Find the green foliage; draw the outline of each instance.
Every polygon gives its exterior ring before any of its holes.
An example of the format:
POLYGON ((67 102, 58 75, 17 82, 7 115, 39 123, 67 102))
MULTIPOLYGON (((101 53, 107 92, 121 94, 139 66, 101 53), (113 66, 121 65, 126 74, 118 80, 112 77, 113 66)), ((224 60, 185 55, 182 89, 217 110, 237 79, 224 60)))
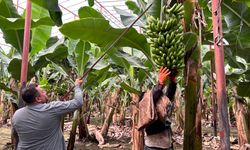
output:
POLYGON ((160 18, 160 16, 162 5, 161 5, 163 0, 148 0, 147 7, 151 4, 153 5, 149 8, 149 9, 147 13, 148 14, 149 14, 154 17, 156 18, 160 18))
MULTIPOLYGON (((5 42, 10 44, 14 47, 21 53, 23 45, 23 35, 24 31, 23 29, 15 30, 6 30, 2 28, 1 29, 3 33, 3 36, 5 40, 5 42)), ((18 13, 15 7, 14 6, 13 2, 10 0, 1 0, 0 3, 0 7, 1 11, 0 12, 0 16, 2 16, 6 18, 21 18, 21 17, 18 13)), ((2 22, 1 23, 2 25, 2 22)))
POLYGON ((185 50, 187 51, 194 47, 195 47, 195 46, 197 43, 198 38, 196 33, 192 32, 188 32, 184 33, 184 40, 185 50))
POLYGON ((243 97, 250 97, 250 82, 240 82, 238 86, 237 87, 237 91, 238 95, 242 96, 243 97))
POLYGON ((133 93, 139 95, 140 93, 141 92, 136 89, 128 85, 127 83, 123 82, 120 84, 122 88, 130 93, 133 93))
POLYGON ((194 7, 191 1, 187 0, 183 2, 184 6, 184 10, 185 12, 184 14, 185 22, 186 28, 185 26, 186 30, 187 31, 191 31, 189 30, 193 28, 192 27, 191 25, 194 23, 192 23, 193 19, 192 21, 193 17, 192 19, 193 15, 193 12, 194 8, 192 7, 194 7))
POLYGON ((35 3, 40 6, 48 10, 50 15, 51 19, 54 21, 55 25, 60 26, 63 24, 62 21, 62 13, 59 6, 58 5, 58 0, 30 0, 34 3, 35 3))
POLYGON ((57 36, 53 36, 55 37, 50 37, 46 42, 46 49, 50 48, 51 47, 58 42, 60 42, 61 43, 58 38, 57 36))
MULTIPOLYGON (((125 11, 125 10, 117 8, 118 7, 114 7, 114 9, 120 16, 121 20, 123 24, 123 25, 127 27, 128 26, 133 22, 135 21, 138 16, 134 14, 132 14, 130 13, 125 11)), ((134 24, 141 27, 144 27, 145 26, 145 22, 146 22, 145 18, 141 18, 134 24)))
POLYGON ((214 60, 214 51, 208 51, 205 55, 202 60, 203 62, 207 61, 214 60))
POLYGON ((142 12, 140 8, 134 1, 128 0, 124 3, 127 5, 128 9, 132 11, 133 13, 138 15, 142 12))
POLYGON ((87 63, 89 59, 89 55, 86 53, 90 50, 91 46, 90 43, 81 41, 80 40, 76 46, 75 51, 75 56, 77 67, 77 73, 79 76, 83 75, 83 73, 86 69, 87 63))
POLYGON ((60 44, 55 47, 53 47, 53 46, 48 49, 41 51, 37 57, 38 57, 38 60, 35 62, 34 67, 37 70, 41 69, 42 67, 46 67, 48 63, 49 64, 52 60, 52 62, 59 62, 61 61, 68 56, 68 53, 67 48, 64 44, 60 44))
POLYGON ((98 70, 96 69, 88 74, 87 79, 86 77, 86 81, 88 82, 84 83, 84 87, 87 88, 93 88, 97 87, 102 84, 103 81, 111 77, 112 76, 114 75, 110 73, 112 72, 109 72, 110 66, 108 65, 103 64, 102 67, 99 67, 98 70))
MULTIPOLYGON (((10 63, 9 62, 8 71, 14 79, 19 80, 21 75, 21 66, 22 60, 17 58, 13 58, 15 59, 12 59, 10 63)), ((35 77, 35 70, 31 64, 29 62, 28 67, 27 80, 30 80, 34 75, 35 77)))
MULTIPOLYGON (((116 29, 110 26, 107 20, 102 19, 98 18, 86 18, 74 21, 64 24, 60 29, 60 30, 64 35, 73 39, 80 39, 84 41, 88 41, 92 43, 96 43, 99 47, 103 47, 105 49, 118 38, 125 29, 116 29)), ((135 48, 142 51, 148 58, 150 58, 149 47, 148 45, 145 37, 137 32, 134 28, 131 28, 120 40, 115 46, 116 48, 123 47, 130 47, 135 48)))
POLYGON ((0 58, 1 62, 5 64, 5 65, 9 64, 9 63, 11 60, 4 52, 3 50, 2 52, 0 48, 0 58))
POLYGON ((225 54, 225 59, 228 64, 232 67, 234 68, 245 69, 245 65, 242 63, 238 61, 237 62, 236 56, 238 55, 233 55, 231 49, 227 47, 223 48, 226 50, 224 50, 225 54))
POLYGON ((90 7, 94 6, 94 0, 88 0, 88 4, 90 7))
MULTIPOLYGON (((0 28, 6 30, 15 30, 24 29, 25 19, 23 18, 6 18, 2 16, 0 16, 0 22, 1 20, 0 28)), ((31 28, 36 28, 41 25, 50 26, 54 25, 53 24, 53 23, 49 17, 44 17, 40 19, 38 18, 36 18, 40 20, 32 20, 31 23, 31 28)))
POLYGON ((146 69, 146 68, 143 64, 142 62, 138 57, 129 55, 129 54, 122 51, 119 51, 119 50, 109 55, 110 57, 113 61, 117 65, 127 69, 127 71, 129 71, 129 67, 131 66, 133 67, 146 69))
POLYGON ((81 7, 78 11, 79 18, 86 18, 91 17, 105 19, 102 15, 101 13, 90 7, 84 6, 85 7, 81 7))
POLYGON ((1 7, 0 15, 5 17, 8 18, 20 18, 20 16, 17 11, 15 7, 14 6, 13 1, 7 0, 1 0, 0 3, 0 9, 1 7))
POLYGON ((35 54, 37 53, 44 48, 45 48, 47 40, 50 38, 51 31, 53 24, 52 20, 49 17, 49 15, 47 11, 43 8, 35 4, 32 4, 32 19, 40 19, 37 21, 42 20, 39 18, 48 18, 51 24, 39 26, 35 28, 32 29, 31 49, 30 56, 31 57, 35 54))
POLYGON ((0 89, 5 91, 10 92, 15 95, 17 96, 17 92, 15 91, 14 91, 7 86, 3 83, 0 82, 0 89))

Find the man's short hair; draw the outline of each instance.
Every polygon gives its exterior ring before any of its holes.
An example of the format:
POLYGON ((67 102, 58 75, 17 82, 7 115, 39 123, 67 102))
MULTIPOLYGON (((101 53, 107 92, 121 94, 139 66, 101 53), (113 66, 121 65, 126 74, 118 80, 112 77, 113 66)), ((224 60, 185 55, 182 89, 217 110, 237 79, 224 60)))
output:
POLYGON ((28 104, 30 104, 34 102, 36 97, 40 96, 39 95, 39 93, 36 88, 38 85, 39 84, 31 84, 27 85, 22 91, 22 95, 21 93, 22 96, 22 99, 28 104))

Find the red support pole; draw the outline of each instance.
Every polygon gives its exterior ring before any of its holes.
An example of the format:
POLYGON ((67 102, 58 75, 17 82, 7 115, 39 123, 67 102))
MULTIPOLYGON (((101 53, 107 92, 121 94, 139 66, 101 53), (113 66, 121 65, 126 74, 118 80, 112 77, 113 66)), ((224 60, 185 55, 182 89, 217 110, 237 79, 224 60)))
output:
POLYGON ((22 88, 26 86, 27 77, 28 67, 28 58, 29 50, 30 38, 30 34, 31 18, 31 11, 32 5, 30 0, 27 0, 26 7, 25 25, 24 34, 23 49, 22 54, 22 58, 21 75, 20 80, 22 88))
POLYGON ((215 54, 215 60, 216 80, 217 100, 219 117, 218 115, 219 121, 219 126, 220 142, 221 146, 220 149, 224 150, 228 150, 230 149, 230 145, 229 136, 230 132, 228 116, 227 104, 226 87, 225 77, 224 62, 224 56, 223 37, 222 30, 221 9, 221 1, 219 0, 212 0, 212 13, 213 31, 213 35, 215 54))
POLYGON ((17 0, 16 8, 18 12, 19 0, 17 0))

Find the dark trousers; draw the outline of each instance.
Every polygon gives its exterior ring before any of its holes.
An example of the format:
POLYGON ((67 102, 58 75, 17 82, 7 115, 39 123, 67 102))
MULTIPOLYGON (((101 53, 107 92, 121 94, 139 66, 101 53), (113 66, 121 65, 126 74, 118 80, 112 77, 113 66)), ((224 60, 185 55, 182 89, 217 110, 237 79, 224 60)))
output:
POLYGON ((174 150, 172 147, 164 149, 155 147, 149 147, 145 146, 144 149, 145 150, 174 150))

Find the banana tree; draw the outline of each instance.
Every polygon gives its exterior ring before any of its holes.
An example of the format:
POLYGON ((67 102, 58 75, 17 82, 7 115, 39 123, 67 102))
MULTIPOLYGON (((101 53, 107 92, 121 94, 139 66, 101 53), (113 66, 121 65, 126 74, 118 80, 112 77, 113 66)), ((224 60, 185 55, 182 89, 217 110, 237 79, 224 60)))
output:
MULTIPOLYGON (((11 78, 10 79, 10 74, 9 74, 7 69, 8 65, 11 60, 11 57, 13 57, 13 53, 9 52, 9 54, 6 54, 1 48, 0 51, 0 56, 1 64, 0 62, 1 67, 0 65, 1 80, 0 85, 0 89, 5 91, 8 94, 13 94, 14 97, 17 98, 17 91, 16 91, 13 89, 9 87, 5 84, 7 82, 8 83, 11 78)), ((13 103, 16 103, 14 100, 13 103)))
MULTIPOLYGON (((30 79, 35 76, 36 71, 38 71, 42 68, 47 66, 46 65, 52 62, 57 62, 62 61, 62 59, 67 57, 68 52, 67 51, 67 47, 63 44, 60 42, 58 42, 56 43, 47 49, 45 49, 39 52, 36 56, 30 57, 31 60, 29 64, 28 77, 27 75, 28 79, 30 79)), ((19 57, 15 58, 13 58, 10 62, 8 66, 8 70, 14 79, 19 80, 20 75, 21 71, 21 58, 19 54, 19 57)))
MULTIPOLYGON (((40 51, 45 48, 46 41, 50 38, 51 29, 54 24, 50 18, 49 14, 46 9, 43 8, 38 5, 33 4, 32 11, 32 18, 31 27, 32 33, 30 51, 30 60, 38 59, 36 61, 30 62, 29 67, 29 79, 34 76, 35 71, 45 66, 48 58, 51 59, 57 58, 55 56, 61 53, 64 57, 66 48, 62 45, 57 48, 54 56, 47 54, 47 55, 39 58, 35 55, 40 51)), ((2 22, 0 27, 3 33, 5 41, 13 46, 17 50, 19 54, 22 54, 23 34, 24 22, 24 18, 18 14, 16 9, 11 1, 2 0, 0 3, 1 12, 0 14, 1 22, 2 22)), ((20 66, 21 62, 20 55, 9 62, 8 70, 12 73, 13 78, 18 79, 20 76, 20 66)), ((53 53, 53 50, 48 50, 47 48, 48 53, 53 53)), ((49 4, 46 6, 52 8, 52 4, 49 4)), ((60 16, 56 18, 60 20, 60 16)), ((52 14, 54 13, 49 13, 52 14)))

